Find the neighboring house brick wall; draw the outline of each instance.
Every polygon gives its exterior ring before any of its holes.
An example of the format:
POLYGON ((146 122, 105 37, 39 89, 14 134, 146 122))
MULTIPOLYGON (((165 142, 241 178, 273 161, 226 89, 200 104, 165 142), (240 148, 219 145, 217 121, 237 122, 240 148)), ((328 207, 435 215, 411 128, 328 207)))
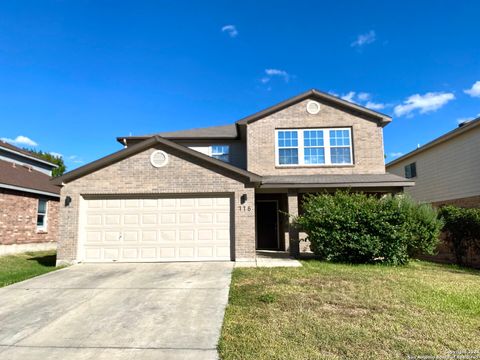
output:
POLYGON ((479 149, 480 139, 480 127, 479 126, 461 134, 392 165, 387 167, 387 171, 404 177, 404 167, 409 164, 415 162, 417 174, 414 187, 404 189, 409 194, 415 199, 422 202, 437 203, 480 196, 480 153, 479 149))
POLYGON ((382 127, 373 121, 358 115, 322 103, 320 112, 314 116, 306 112, 306 105, 309 100, 304 101, 247 125, 247 170, 262 175, 296 175, 319 174, 381 174, 385 173, 382 127), (310 127, 326 128, 333 127, 352 127, 354 166, 311 167, 275 167, 275 129, 282 128, 307 128, 310 127))
POLYGON ((61 208, 60 231, 63 240, 59 242, 57 259, 59 263, 75 261, 77 256, 79 204, 81 194, 109 194, 121 196, 123 194, 173 194, 187 193, 204 195, 210 193, 215 194, 226 193, 234 195, 234 207, 232 211, 234 218, 232 225, 234 232, 235 256, 236 260, 255 258, 255 224, 254 211, 244 212, 239 210, 241 194, 247 194, 248 201, 245 205, 254 208, 255 198, 254 188, 248 188, 241 182, 196 164, 194 159, 186 160, 166 149, 162 149, 170 154, 168 164, 160 168, 154 168, 150 163, 150 155, 156 149, 152 148, 137 154, 66 184, 61 191, 61 201, 63 205, 66 195, 72 198, 70 206, 61 208))
POLYGON ((47 232, 38 232, 36 223, 37 219, 38 195, 27 193, 17 192, 4 189, 0 189, 0 245, 27 244, 36 243, 53 242, 57 241, 58 232, 59 204, 58 200, 49 199, 45 197, 41 197, 48 200, 47 205, 47 232))
POLYGON ((460 198, 435 202, 432 203, 433 206, 437 207, 445 205, 452 205, 465 208, 480 208, 480 194, 479 196, 475 196, 463 198, 460 198))

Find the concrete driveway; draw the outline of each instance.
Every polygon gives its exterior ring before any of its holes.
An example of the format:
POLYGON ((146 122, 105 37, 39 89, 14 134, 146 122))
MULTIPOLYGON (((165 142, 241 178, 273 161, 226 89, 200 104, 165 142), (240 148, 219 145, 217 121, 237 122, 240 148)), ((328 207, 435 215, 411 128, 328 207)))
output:
POLYGON ((233 263, 219 263, 163 263, 141 264, 80 264, 0 289, 0 359, 192 359, 217 359, 216 349, 227 301, 233 263))

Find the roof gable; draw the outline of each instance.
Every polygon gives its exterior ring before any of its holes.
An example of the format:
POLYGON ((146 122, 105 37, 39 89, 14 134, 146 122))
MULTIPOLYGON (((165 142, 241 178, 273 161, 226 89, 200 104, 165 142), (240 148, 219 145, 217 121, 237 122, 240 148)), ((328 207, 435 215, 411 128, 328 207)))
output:
POLYGON ((245 182, 261 182, 261 177, 251 172, 239 168, 186 147, 159 136, 153 136, 137 144, 133 145, 67 173, 52 180, 53 184, 59 185, 70 182, 120 161, 157 145, 161 145, 168 149, 177 153, 186 158, 194 159, 197 164, 213 170, 221 170, 222 172, 241 179, 245 182))
POLYGON ((8 152, 13 153, 24 158, 27 158, 40 163, 51 166, 52 168, 56 168, 59 166, 55 164, 54 164, 29 151, 22 149, 11 144, 3 141, 0 141, 0 148, 8 152))
POLYGON ((391 122, 391 117, 387 115, 377 112, 356 104, 349 102, 324 92, 319 91, 315 89, 312 89, 308 91, 286 100, 268 108, 237 121, 236 124, 241 125, 246 125, 264 118, 272 114, 308 99, 321 101, 333 106, 336 107, 363 115, 363 116, 378 122, 382 127, 391 122))

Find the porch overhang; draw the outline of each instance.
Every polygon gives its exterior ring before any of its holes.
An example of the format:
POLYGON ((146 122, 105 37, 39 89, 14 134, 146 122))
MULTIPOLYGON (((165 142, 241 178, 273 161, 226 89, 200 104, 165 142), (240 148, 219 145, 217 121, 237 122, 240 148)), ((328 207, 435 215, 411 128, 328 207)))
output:
POLYGON ((396 189, 414 186, 415 182, 393 174, 386 173, 384 174, 357 174, 335 175, 307 175, 263 176, 262 181, 259 187, 262 189, 287 189, 291 188, 300 189, 321 189, 328 188, 383 189, 396 189))

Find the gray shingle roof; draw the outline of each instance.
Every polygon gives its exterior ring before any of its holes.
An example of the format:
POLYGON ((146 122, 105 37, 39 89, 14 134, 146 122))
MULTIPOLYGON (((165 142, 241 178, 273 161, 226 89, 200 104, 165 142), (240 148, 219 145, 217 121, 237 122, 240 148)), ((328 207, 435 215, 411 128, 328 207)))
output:
MULTIPOLYGON (((157 135, 169 139, 212 139, 235 139, 238 135, 237 128, 236 124, 230 124, 226 125, 216 126, 201 128, 195 128, 183 130, 167 132, 163 132, 145 135, 137 136, 137 138, 148 138, 157 135)), ((135 138, 136 136, 132 136, 135 138)))
POLYGON ((413 186, 415 182, 393 174, 386 173, 384 174, 356 174, 334 175, 295 175, 273 176, 262 176, 262 187, 279 187, 283 186, 292 187, 312 186, 314 185, 318 187, 335 187, 364 186, 368 187, 377 186, 413 186))

